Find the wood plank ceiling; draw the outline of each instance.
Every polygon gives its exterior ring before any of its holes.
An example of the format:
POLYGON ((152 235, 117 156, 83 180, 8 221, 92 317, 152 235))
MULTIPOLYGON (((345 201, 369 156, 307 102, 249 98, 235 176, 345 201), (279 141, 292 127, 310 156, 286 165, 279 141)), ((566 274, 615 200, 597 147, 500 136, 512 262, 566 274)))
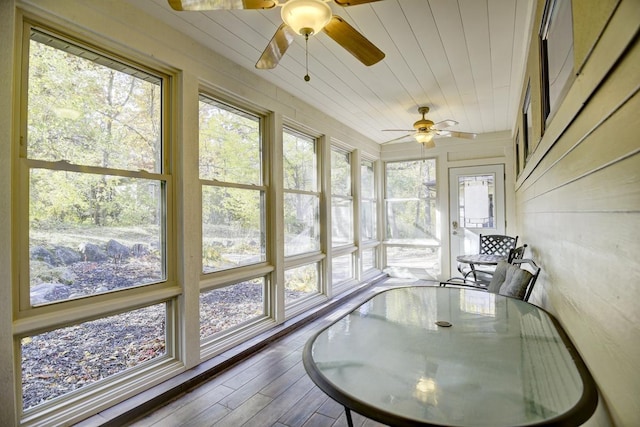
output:
POLYGON ((381 62, 370 67, 364 66, 323 32, 309 39, 309 65, 311 81, 306 83, 304 38, 298 37, 274 70, 257 70, 254 65, 281 22, 280 8, 265 11, 249 10, 190 12, 175 12, 168 5, 167 0, 128 0, 136 7, 170 25, 227 58, 299 98, 307 100, 316 108, 377 142, 383 142, 401 136, 403 132, 382 132, 381 129, 409 129, 420 116, 417 112, 418 106, 425 105, 431 108, 428 118, 436 122, 452 118, 460 123, 451 129, 479 134, 512 129, 517 118, 518 104, 523 78, 523 67, 533 5, 533 0, 387 0, 344 8, 330 2, 333 13, 341 16, 387 54, 381 62))

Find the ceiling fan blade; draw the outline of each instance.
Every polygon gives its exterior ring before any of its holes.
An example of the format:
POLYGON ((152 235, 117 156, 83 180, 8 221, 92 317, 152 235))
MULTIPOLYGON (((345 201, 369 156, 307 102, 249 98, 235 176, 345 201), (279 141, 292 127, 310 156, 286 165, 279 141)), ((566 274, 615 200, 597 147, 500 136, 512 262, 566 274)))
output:
POLYGON ((455 137, 465 139, 475 139, 478 135, 474 133, 461 132, 453 131, 449 131, 443 130, 445 131, 437 131, 436 133, 436 137, 440 138, 455 137))
POLYGON ((448 119, 435 123, 434 127, 437 129, 442 129, 459 124, 457 121, 451 119, 448 119))
POLYGON ((348 6, 352 6, 369 3, 375 2, 380 0, 334 0, 334 1, 337 5, 345 7, 348 6))
POLYGON ((381 145, 383 145, 390 144, 400 142, 404 139, 409 137, 413 135, 412 134, 409 134, 381 143, 381 145))
POLYGON ((370 66, 378 62, 384 58, 385 54, 348 23, 339 16, 333 15, 328 24, 324 27, 323 31, 330 37, 348 51, 366 66, 370 66))
POLYGON ((388 131, 401 132, 415 132, 415 130, 413 129, 384 129, 380 131, 386 132, 388 131))
POLYGON ((476 139, 477 135, 477 134, 474 133, 462 132, 451 131, 451 136, 454 137, 466 139, 476 139))
POLYGON ((275 7, 278 2, 274 0, 168 0, 169 4, 174 10, 181 11, 195 11, 218 10, 247 9, 269 9, 275 7))
POLYGON ((293 42, 295 34, 290 27, 283 23, 279 27, 260 57, 255 66, 257 69, 272 69, 276 67, 290 45, 293 42))

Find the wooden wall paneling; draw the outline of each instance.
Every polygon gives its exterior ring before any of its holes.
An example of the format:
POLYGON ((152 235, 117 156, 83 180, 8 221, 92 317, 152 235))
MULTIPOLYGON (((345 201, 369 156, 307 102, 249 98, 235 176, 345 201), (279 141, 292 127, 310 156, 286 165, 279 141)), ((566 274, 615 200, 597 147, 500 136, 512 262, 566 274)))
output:
MULTIPOLYGON (((640 425, 637 397, 640 393, 640 378, 636 368, 640 361, 640 288, 637 283, 640 273, 638 228, 640 223, 640 118, 640 44, 638 39, 640 4, 637 0, 611 1, 593 8, 614 11, 610 19, 588 13, 576 16, 577 64, 586 46, 593 46, 567 94, 542 137, 540 145, 518 179, 516 194, 518 233, 529 245, 531 255, 543 268, 532 301, 556 314, 585 360, 600 388, 602 400, 609 411, 610 419, 600 418, 589 425, 640 425)), ((530 46, 528 70, 534 83, 538 49, 536 36, 530 46)), ((588 7, 581 2, 573 1, 574 8, 588 7)))
POLYGON ((601 0, 593 2, 577 1, 572 1, 572 9, 574 33, 574 58, 575 70, 580 70, 590 54, 598 38, 620 1, 621 0, 601 0))

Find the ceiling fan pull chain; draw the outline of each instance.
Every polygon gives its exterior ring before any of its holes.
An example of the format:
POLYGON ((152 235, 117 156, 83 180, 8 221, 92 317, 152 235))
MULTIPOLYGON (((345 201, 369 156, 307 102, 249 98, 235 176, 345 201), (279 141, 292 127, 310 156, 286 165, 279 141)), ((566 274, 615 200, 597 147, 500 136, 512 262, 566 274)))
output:
POLYGON ((306 76, 305 74, 304 79, 306 82, 310 81, 310 77, 308 71, 308 43, 309 35, 307 34, 305 34, 305 50, 306 70, 306 76))

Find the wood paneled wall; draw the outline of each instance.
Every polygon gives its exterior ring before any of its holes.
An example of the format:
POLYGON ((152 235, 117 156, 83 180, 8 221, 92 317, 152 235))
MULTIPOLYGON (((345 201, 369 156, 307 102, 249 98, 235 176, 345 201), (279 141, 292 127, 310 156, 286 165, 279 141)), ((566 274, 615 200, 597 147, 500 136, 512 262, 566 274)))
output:
MULTIPOLYGON (((541 266, 543 272, 531 301, 549 310, 557 316, 584 358, 600 389, 601 396, 615 425, 624 426, 640 425, 640 215, 640 47, 638 32, 640 25, 640 0, 628 0, 600 2, 573 0, 575 79, 557 112, 545 126, 539 114, 534 120, 537 147, 516 182, 516 212, 519 235, 529 244, 530 254, 541 266), (596 4, 600 13, 592 14, 584 9, 596 4)), ((537 38, 544 1, 539 1, 529 52, 528 77, 533 83, 538 77, 539 63, 537 38)), ((539 93, 532 91, 532 105, 540 105, 539 93)))

